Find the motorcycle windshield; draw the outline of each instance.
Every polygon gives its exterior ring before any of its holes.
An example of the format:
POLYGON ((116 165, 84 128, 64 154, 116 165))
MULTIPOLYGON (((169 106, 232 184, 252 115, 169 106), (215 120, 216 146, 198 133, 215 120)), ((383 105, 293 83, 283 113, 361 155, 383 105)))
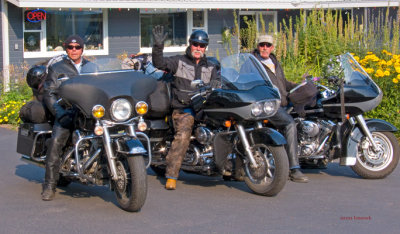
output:
POLYGON ((274 87, 269 77, 265 70, 261 64, 252 54, 246 53, 239 53, 241 54, 236 54, 226 57, 221 60, 221 73, 222 89, 237 90, 248 90, 252 89, 257 86, 265 86, 274 87))
POLYGON ((376 93, 380 93, 380 91, 378 87, 370 77, 368 74, 362 67, 354 58, 350 53, 348 53, 340 55, 340 63, 343 70, 345 84, 347 85, 356 86, 369 86, 373 88, 373 89, 376 93))

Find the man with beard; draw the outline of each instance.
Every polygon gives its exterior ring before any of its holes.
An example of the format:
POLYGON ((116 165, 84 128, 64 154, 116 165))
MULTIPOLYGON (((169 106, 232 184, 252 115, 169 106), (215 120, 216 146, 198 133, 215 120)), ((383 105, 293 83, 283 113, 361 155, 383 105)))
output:
POLYGON ((168 190, 175 190, 181 164, 188 148, 190 142, 190 138, 194 122, 194 117, 193 104, 191 98, 196 89, 190 85, 193 80, 202 80, 205 84, 209 84, 214 88, 220 87, 220 79, 215 64, 208 61, 205 55, 205 51, 209 41, 208 34, 201 30, 197 30, 192 33, 189 40, 189 46, 187 47, 185 55, 179 55, 168 57, 163 56, 164 41, 167 37, 163 27, 158 25, 153 28, 153 40, 154 44, 152 50, 152 55, 153 63, 155 67, 170 73, 174 75, 174 79, 171 83, 172 97, 171 105, 173 109, 172 118, 175 131, 175 135, 170 149, 166 158, 167 163, 166 174, 167 181, 165 187, 168 190))
POLYGON ((281 106, 275 115, 269 118, 269 121, 277 128, 282 131, 287 141, 285 148, 288 154, 290 171, 290 179, 295 182, 300 182, 304 183, 308 182, 308 179, 300 170, 299 162, 297 154, 297 150, 298 146, 297 141, 297 133, 296 124, 292 116, 287 113, 283 107, 288 106, 288 99, 289 91, 297 86, 297 84, 286 79, 282 68, 275 55, 272 53, 274 49, 274 41, 272 35, 260 35, 257 39, 257 48, 253 51, 253 55, 260 61, 274 85, 278 87, 281 97, 281 106))

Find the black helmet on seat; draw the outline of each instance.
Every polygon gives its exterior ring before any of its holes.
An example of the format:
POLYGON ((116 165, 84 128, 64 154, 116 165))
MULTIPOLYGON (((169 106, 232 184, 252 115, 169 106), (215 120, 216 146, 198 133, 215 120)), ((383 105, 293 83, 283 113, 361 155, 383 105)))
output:
POLYGON ((209 39, 208 35, 205 31, 201 30, 194 30, 190 36, 189 41, 191 45, 194 41, 195 42, 207 45, 209 44, 209 39))
POLYGON ((36 65, 29 69, 29 70, 27 73, 26 79, 27 83, 30 87, 34 89, 38 89, 39 84, 42 82, 46 75, 46 67, 42 65, 36 65))

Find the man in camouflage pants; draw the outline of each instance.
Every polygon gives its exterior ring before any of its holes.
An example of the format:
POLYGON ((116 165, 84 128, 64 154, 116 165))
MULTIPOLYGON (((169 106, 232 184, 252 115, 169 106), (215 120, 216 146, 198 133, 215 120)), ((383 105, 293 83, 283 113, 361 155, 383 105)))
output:
POLYGON ((178 55, 170 57, 163 57, 163 53, 164 41, 167 36, 162 26, 155 26, 153 30, 153 38, 154 44, 152 50, 153 65, 157 68, 171 73, 175 76, 171 84, 172 98, 171 105, 174 110, 172 115, 175 132, 175 136, 168 154, 166 158, 167 162, 166 176, 167 180, 165 188, 169 190, 176 190, 176 181, 178 177, 180 168, 190 142, 190 138, 194 122, 194 113, 190 94, 197 90, 190 85, 192 81, 200 79, 206 84, 211 84, 212 87, 216 88, 220 86, 220 79, 215 64, 208 61, 205 55, 205 51, 209 41, 207 33, 201 30, 197 30, 192 33, 189 40, 189 45, 186 51, 185 55, 178 55))

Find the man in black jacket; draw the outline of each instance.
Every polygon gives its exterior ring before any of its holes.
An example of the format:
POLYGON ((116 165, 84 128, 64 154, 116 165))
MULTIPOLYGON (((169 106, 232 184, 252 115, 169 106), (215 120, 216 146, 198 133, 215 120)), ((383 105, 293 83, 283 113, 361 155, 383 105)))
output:
POLYGON ((66 39, 63 45, 68 56, 60 57, 61 60, 51 65, 48 69, 48 73, 44 85, 44 102, 47 107, 55 118, 52 133, 52 137, 48 145, 46 161, 46 169, 41 200, 48 201, 54 199, 56 186, 59 176, 60 158, 62 150, 68 140, 73 119, 73 115, 72 111, 66 109, 57 102, 58 99, 57 90, 61 83, 63 77, 72 77, 80 74, 81 70, 86 69, 90 70, 95 69, 95 65, 82 57, 84 42, 82 38, 76 34, 66 39))
POLYGON ((164 30, 162 26, 154 26, 153 33, 154 44, 152 50, 152 60, 155 67, 170 73, 174 75, 174 79, 171 84, 172 92, 172 101, 171 105, 174 110, 172 116, 175 132, 175 136, 170 149, 166 158, 167 162, 166 175, 167 180, 165 188, 169 190, 176 190, 176 181, 178 177, 181 164, 188 148, 190 142, 190 138, 194 122, 193 104, 191 100, 192 93, 197 90, 190 85, 193 80, 201 79, 205 84, 209 84, 215 88, 220 87, 220 79, 215 65, 207 60, 205 53, 206 48, 209 42, 208 34, 201 30, 197 30, 192 33, 189 40, 189 45, 186 51, 185 55, 180 55, 169 57, 163 57, 164 40, 166 39, 167 34, 164 34, 164 30))
POLYGON ((296 124, 292 116, 287 113, 283 107, 288 106, 288 95, 290 90, 297 86, 297 84, 286 79, 282 68, 276 57, 272 52, 274 49, 274 41, 272 35, 260 35, 257 39, 257 48, 253 51, 253 55, 258 58, 264 67, 273 84, 278 87, 281 97, 281 106, 275 115, 269 118, 269 121, 276 127, 282 131, 287 141, 285 146, 289 159, 290 175, 290 179, 295 182, 300 182, 307 183, 308 179, 300 170, 299 162, 297 154, 298 143, 297 142, 297 133, 296 124))

